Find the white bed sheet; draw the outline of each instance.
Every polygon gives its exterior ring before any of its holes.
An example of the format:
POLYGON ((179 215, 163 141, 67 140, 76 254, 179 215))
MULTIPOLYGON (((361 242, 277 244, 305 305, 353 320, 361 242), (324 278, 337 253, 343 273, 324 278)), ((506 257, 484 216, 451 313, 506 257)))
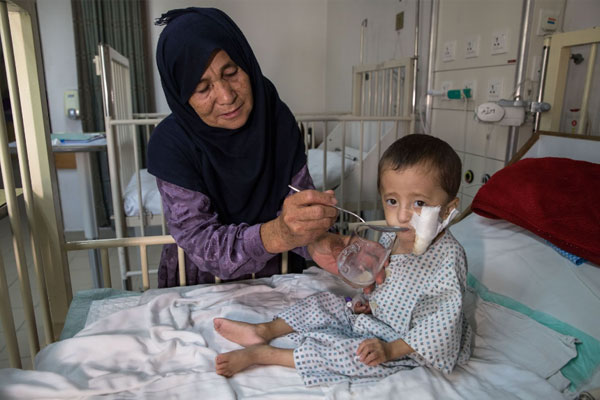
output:
MULTIPOLYGON (((504 308, 469 297, 467 308, 473 310, 474 325, 477 331, 473 356, 470 362, 447 376, 425 368, 402 371, 375 384, 350 386, 346 384, 329 387, 306 388, 294 369, 274 366, 252 367, 228 380, 214 373, 214 358, 217 353, 240 348, 213 332, 212 318, 219 316, 250 322, 268 321, 276 313, 296 301, 317 291, 328 290, 341 295, 351 295, 354 291, 336 278, 317 268, 312 268, 301 275, 278 276, 246 282, 148 291, 139 297, 139 304, 91 322, 88 326, 74 337, 47 346, 36 357, 37 371, 0 370, 0 398, 93 398, 112 399, 137 398, 158 399, 203 397, 224 399, 235 398, 288 399, 326 398, 337 399, 364 398, 397 398, 400 392, 404 398, 488 399, 563 399, 563 395, 546 380, 575 355, 573 338, 559 334, 531 320, 504 308)), ((292 346, 285 337, 273 343, 280 346, 292 346)))
POLYGON ((551 248, 545 241, 532 233, 507 221, 490 219, 472 213, 458 224, 452 226, 450 230, 466 250, 469 272, 490 291, 507 296, 535 310, 542 311, 577 328, 600 341, 600 268, 593 264, 587 263, 577 266, 551 248))

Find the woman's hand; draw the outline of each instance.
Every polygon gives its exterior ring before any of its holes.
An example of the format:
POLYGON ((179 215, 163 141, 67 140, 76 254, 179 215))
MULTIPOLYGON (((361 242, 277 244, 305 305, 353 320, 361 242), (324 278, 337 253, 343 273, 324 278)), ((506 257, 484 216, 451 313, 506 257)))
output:
POLYGON ((308 245, 307 249, 313 261, 315 261, 320 267, 329 272, 336 275, 339 275, 337 264, 337 257, 342 250, 346 247, 349 240, 349 236, 344 236, 328 232, 319 237, 318 239, 308 245))
POLYGON ((261 225, 261 237, 266 250, 271 253, 280 253, 295 248, 305 246, 316 240, 328 230, 336 222, 338 211, 331 206, 337 204, 333 191, 320 192, 315 190, 304 190, 285 198, 281 214, 275 219, 261 225))

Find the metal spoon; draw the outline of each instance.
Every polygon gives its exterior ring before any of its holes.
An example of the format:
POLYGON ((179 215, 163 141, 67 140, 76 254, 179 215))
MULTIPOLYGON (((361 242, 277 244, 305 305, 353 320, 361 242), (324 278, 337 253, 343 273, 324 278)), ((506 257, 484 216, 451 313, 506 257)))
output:
MULTIPOLYGON (((407 231, 410 229, 408 228, 395 226, 381 225, 368 224, 363 218, 353 212, 335 205, 330 206, 340 211, 351 215, 360 220, 363 224, 371 229, 381 232, 400 232, 407 231)), ((289 188, 296 192, 301 192, 301 190, 291 185, 288 185, 289 188)))

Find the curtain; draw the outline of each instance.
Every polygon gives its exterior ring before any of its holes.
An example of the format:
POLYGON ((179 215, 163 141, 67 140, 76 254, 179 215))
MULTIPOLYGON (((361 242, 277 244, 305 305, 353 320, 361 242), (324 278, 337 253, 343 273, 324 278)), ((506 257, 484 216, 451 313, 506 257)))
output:
MULTIPOLYGON (((149 30, 147 24, 145 0, 72 0, 72 8, 75 39, 81 119, 84 132, 93 132, 104 131, 104 118, 100 78, 96 74, 93 58, 98 54, 98 43, 107 44, 129 59, 131 76, 132 94, 132 112, 137 113, 150 113, 154 103, 151 76, 151 59, 147 56, 149 44, 149 30)), ((102 193, 102 199, 96 207, 100 225, 106 226, 108 222, 106 215, 112 215, 112 208, 107 158, 105 153, 99 153, 97 164, 99 179, 94 179, 95 182, 101 182, 95 190, 102 193)))

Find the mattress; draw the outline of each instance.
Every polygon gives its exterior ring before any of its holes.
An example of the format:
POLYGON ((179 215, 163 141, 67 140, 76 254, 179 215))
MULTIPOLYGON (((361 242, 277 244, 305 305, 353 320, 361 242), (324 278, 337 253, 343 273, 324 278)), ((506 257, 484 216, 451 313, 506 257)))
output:
POLYGON ((466 250, 469 273, 489 290, 515 300, 534 310, 546 313, 600 340, 600 273, 600 269, 597 265, 587 262, 578 266, 559 254, 544 240, 532 233, 507 221, 486 218, 473 213, 459 223, 452 226, 450 230, 466 250))

